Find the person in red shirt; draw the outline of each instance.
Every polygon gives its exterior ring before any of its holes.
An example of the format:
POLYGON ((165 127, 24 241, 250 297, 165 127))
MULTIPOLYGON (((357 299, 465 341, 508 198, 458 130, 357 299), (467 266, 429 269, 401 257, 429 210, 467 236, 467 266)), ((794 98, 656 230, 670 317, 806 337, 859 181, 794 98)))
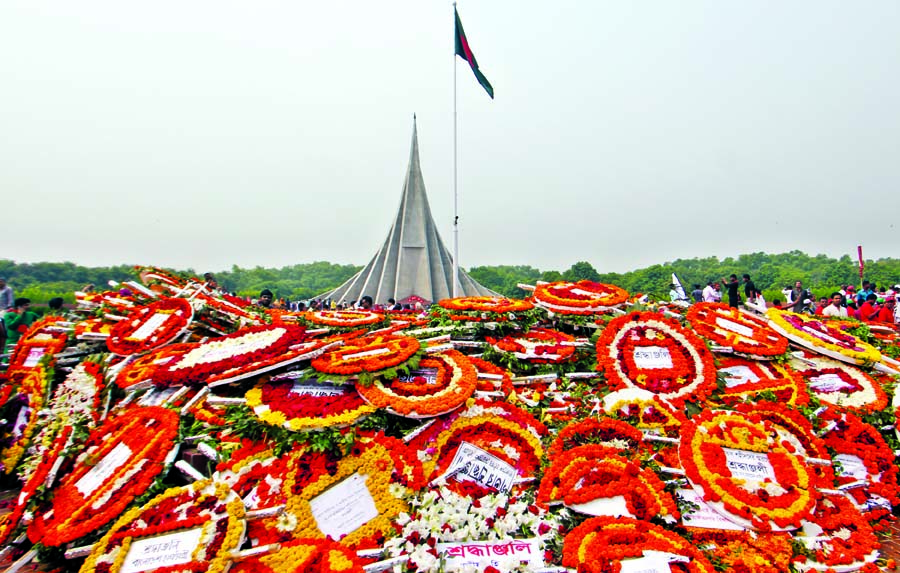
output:
POLYGON ((879 311, 879 308, 876 302, 877 298, 876 294, 868 294, 864 303, 859 308, 859 319, 865 322, 871 322, 875 321, 879 311))
POLYGON ((896 302, 894 297, 887 297, 884 303, 881 307, 875 320, 878 322, 883 322, 891 324, 895 324, 895 306, 896 302))

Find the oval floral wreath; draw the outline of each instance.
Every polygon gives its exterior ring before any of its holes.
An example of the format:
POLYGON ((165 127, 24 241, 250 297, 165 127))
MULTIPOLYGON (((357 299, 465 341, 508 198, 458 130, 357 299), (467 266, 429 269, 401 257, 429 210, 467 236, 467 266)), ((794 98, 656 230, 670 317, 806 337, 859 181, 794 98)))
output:
POLYGON ((588 519, 565 536, 562 564, 566 567, 576 569, 581 573, 607 573, 620 570, 622 560, 641 558, 646 550, 669 553, 689 558, 689 562, 676 564, 690 573, 712 573, 716 570, 703 554, 686 539, 655 524, 624 517, 616 518, 603 516, 588 519))
POLYGON ((711 507, 729 519, 745 526, 763 530, 796 528, 814 507, 817 496, 815 474, 795 448, 781 439, 772 422, 749 413, 707 410, 688 421, 683 427, 679 453, 683 467, 692 486, 711 507))
POLYGON ((377 326, 385 325, 388 321, 384 315, 376 312, 358 309, 352 310, 330 310, 305 312, 301 318, 308 324, 315 327, 319 327, 323 326, 340 329, 354 329, 366 327, 373 328, 377 326))
POLYGON ((128 390, 134 386, 143 383, 148 383, 153 380, 153 376, 159 366, 176 359, 188 351, 197 347, 197 343, 179 343, 165 346, 135 358, 123 366, 116 374, 114 381, 116 385, 124 390, 128 390))
POLYGON ((177 412, 160 407, 134 407, 107 421, 92 432, 83 451, 76 459, 74 469, 64 477, 54 493, 51 512, 39 513, 29 528, 28 535, 32 542, 50 546, 58 546, 83 537, 114 519, 138 496, 144 493, 168 463, 178 431, 179 417, 177 412))
POLYGON ((679 407, 686 401, 704 401, 716 387, 716 371, 712 354, 701 339, 685 329, 676 321, 651 312, 635 312, 612 319, 596 342, 598 369, 604 372, 609 385, 614 389, 635 387, 647 390, 679 407))
POLYGON ((443 321, 504 323, 514 321, 520 326, 529 327, 538 320, 534 305, 530 300, 512 299, 500 297, 460 297, 441 300, 430 309, 432 317, 442 323, 443 321))
POLYGON ((575 354, 576 343, 574 337, 551 329, 535 328, 525 333, 513 336, 506 336, 500 339, 486 337, 486 341, 497 351, 511 354, 519 360, 525 360, 533 364, 554 364, 566 362, 572 359, 575 354))
POLYGON ((276 327, 268 326, 249 327, 233 334, 202 343, 174 360, 158 364, 153 376, 155 384, 161 386, 211 384, 237 379, 302 359, 325 343, 318 341, 311 347, 304 344, 307 338, 305 327, 284 325, 276 327))
POLYGON ((854 336, 828 325, 819 318, 780 310, 772 308, 767 311, 766 315, 773 329, 796 342, 819 353, 824 354, 840 360, 856 363, 877 362, 881 360, 881 353, 874 347, 861 341, 854 336))
POLYGON ((440 353, 430 355, 420 361, 416 371, 412 371, 408 377, 401 376, 389 381, 378 378, 369 386, 360 385, 356 388, 364 400, 376 408, 384 408, 397 415, 416 418, 433 417, 453 411, 465 403, 475 390, 477 382, 477 373, 475 368, 466 356, 456 350, 447 350, 440 353))
POLYGON ((56 323, 62 321, 62 317, 52 316, 47 316, 30 325, 27 331, 19 340, 11 352, 8 369, 9 371, 36 368, 41 358, 46 355, 52 355, 60 351, 66 346, 68 337, 66 332, 58 332, 51 329, 56 323))
POLYGON ((840 409, 847 409, 859 413, 879 412, 888 406, 888 398, 880 384, 867 374, 856 367, 822 357, 815 357, 811 359, 817 366, 810 368, 805 368, 797 373, 805 380, 809 391, 821 401, 835 406, 840 409))
POLYGON ((825 498, 818 504, 814 513, 804 525, 802 541, 808 550, 814 552, 815 559, 795 562, 795 566, 799 571, 814 570, 839 570, 856 571, 865 563, 873 563, 877 558, 880 544, 870 524, 850 500, 842 496, 830 496, 825 498))
POLYGON ((121 355, 141 354, 165 345, 171 342, 188 328, 193 318, 193 308, 187 300, 178 298, 165 298, 134 310, 123 320, 116 323, 106 341, 108 347, 111 352, 121 355))
POLYGON ((625 302, 628 298, 628 292, 618 286, 583 280, 574 283, 565 281, 546 283, 539 283, 536 287, 533 294, 535 301, 540 305, 556 313, 563 314, 592 314, 604 311, 608 308, 625 302))
POLYGON ((367 404, 350 384, 344 386, 329 384, 312 386, 290 381, 273 382, 264 378, 257 386, 246 393, 247 405, 262 422, 275 426, 282 426, 293 431, 319 430, 330 427, 344 427, 355 423, 364 417, 374 412, 376 408, 367 404))
POLYGON ((769 358, 785 354, 788 348, 788 340, 768 326, 766 321, 721 303, 702 302, 692 305, 686 313, 686 317, 696 332, 718 345, 731 348, 736 352, 748 355, 754 358, 769 358))
POLYGON ((415 367, 415 357, 422 347, 419 341, 413 337, 376 334, 349 339, 338 349, 327 352, 311 361, 312 368, 320 372, 342 376, 358 375, 363 383, 370 382, 374 376, 392 374, 391 378, 396 377, 396 372, 389 371, 408 362, 410 366, 415 367))
MULTIPOLYGON (((182 487, 171 488, 141 507, 133 508, 120 517, 109 532, 94 545, 79 573, 118 573, 124 569, 164 573, 212 572, 221 573, 227 570, 231 562, 233 551, 240 547, 245 532, 244 504, 226 483, 203 480, 182 487), (176 533, 189 538, 195 545, 186 547, 179 545, 175 561, 161 562, 161 566, 148 569, 142 563, 161 555, 142 542, 153 539, 155 543, 184 543, 184 537, 177 540, 172 536, 176 533), (144 545, 143 551, 131 554, 131 547, 140 544, 144 545)), ((162 555, 172 556, 171 552, 162 555)))
POLYGON ((770 362, 765 362, 736 357, 720 357, 718 372, 725 375, 725 388, 720 395, 721 401, 727 404, 735 404, 746 400, 757 401, 768 392, 777 401, 793 406, 804 406, 810 402, 805 381, 789 365, 770 362))

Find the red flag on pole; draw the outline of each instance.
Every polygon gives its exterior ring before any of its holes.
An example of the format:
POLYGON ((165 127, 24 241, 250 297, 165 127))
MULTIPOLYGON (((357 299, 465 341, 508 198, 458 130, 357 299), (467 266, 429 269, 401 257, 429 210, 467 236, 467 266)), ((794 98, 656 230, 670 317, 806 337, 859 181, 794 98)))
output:
POLYGON ((860 279, 862 279, 864 274, 864 262, 862 252, 862 248, 860 244, 858 247, 859 275, 860 279))

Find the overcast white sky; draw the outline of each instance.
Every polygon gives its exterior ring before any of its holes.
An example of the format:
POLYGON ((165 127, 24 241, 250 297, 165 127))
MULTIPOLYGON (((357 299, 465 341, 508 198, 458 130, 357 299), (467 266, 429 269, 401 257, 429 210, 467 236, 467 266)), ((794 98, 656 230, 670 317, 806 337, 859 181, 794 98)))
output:
MULTIPOLYGON (((238 266, 277 266, 321 260, 364 265, 382 244, 398 205, 408 158, 413 114, 417 113, 422 167, 433 213, 447 245, 452 245, 453 43, 452 3, 426 0, 360 1, 186 1, 128 2, 4 0, 0 5, 0 257, 29 262, 67 260, 87 265, 138 263, 217 270, 238 266)), ((602 271, 622 271, 677 258, 797 249, 833 255, 852 254, 861 242, 868 258, 897 257, 900 192, 900 1, 584 1, 461 0, 458 8, 474 53, 497 95, 491 102, 462 60, 458 60, 461 266, 520 264, 562 270, 583 259, 602 271)))

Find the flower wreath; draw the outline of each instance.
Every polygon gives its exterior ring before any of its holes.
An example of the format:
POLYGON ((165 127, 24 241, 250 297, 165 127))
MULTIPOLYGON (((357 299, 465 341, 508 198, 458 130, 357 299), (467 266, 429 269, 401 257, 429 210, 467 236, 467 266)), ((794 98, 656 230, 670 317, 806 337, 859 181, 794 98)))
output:
POLYGON ((154 406, 133 408, 107 421, 92 432, 84 449, 76 459, 74 469, 64 477, 54 493, 51 512, 39 513, 29 528, 28 535, 32 542, 50 546, 58 546, 83 537, 114 519, 138 496, 144 493, 169 462, 178 431, 179 419, 178 412, 154 406))
POLYGON ((746 400, 757 401, 763 393, 771 393, 777 401, 796 407, 807 405, 809 400, 806 383, 789 365, 750 360, 738 357, 720 357, 718 372, 725 375, 725 387, 719 395, 722 402, 728 404, 740 403, 746 400))
POLYGON ((56 436, 64 430, 76 427, 80 430, 91 427, 99 421, 101 400, 105 387, 105 381, 102 365, 89 358, 78 364, 67 376, 54 392, 48 404, 48 408, 42 411, 38 430, 22 462, 16 470, 22 483, 28 483, 39 465, 46 462, 51 453, 56 436))
POLYGON ((678 407, 686 401, 703 401, 716 387, 716 371, 712 354, 700 338, 680 326, 678 322, 650 312, 635 312, 612 319, 597 341, 597 369, 604 372, 608 383, 614 389, 637 387, 650 391, 678 407))
POLYGON ((632 451, 639 449, 643 442, 643 433, 626 422, 608 417, 599 418, 587 418, 568 425, 560 430, 548 450, 548 457, 552 460, 561 455, 566 451, 576 447, 591 444, 595 444, 613 448, 617 450, 632 451))
MULTIPOLYGON (((430 481, 442 479, 447 473, 458 449, 464 441, 487 452, 515 468, 519 476, 525 478, 530 477, 539 469, 543 450, 540 440, 528 429, 524 428, 518 423, 496 415, 486 414, 481 416, 461 417, 454 421, 448 429, 440 433, 434 444, 434 458, 423 464, 426 475, 430 475, 430 481)), ((452 479, 445 483, 448 488, 462 495, 478 497, 491 493, 494 489, 469 481, 452 479)), ((513 492, 520 486, 513 484, 513 492)))
POLYGON ((323 539, 302 538, 281 543, 275 552, 251 557, 240 562, 230 569, 230 573, 365 573, 363 567, 365 562, 360 559, 355 552, 327 538, 323 539))
POLYGON ((767 311, 766 315, 773 329, 795 342, 817 352, 839 360, 856 363, 877 362, 881 360, 881 353, 874 347, 861 341, 852 335, 830 326, 818 318, 772 308, 767 311))
MULTIPOLYGON (((233 551, 240 547, 244 536, 244 505, 226 483, 202 480, 185 486, 172 488, 159 495, 142 507, 133 508, 121 516, 101 540, 94 545, 79 573, 117 573, 127 566, 135 567, 140 562, 154 559, 154 546, 147 546, 140 555, 131 555, 131 547, 142 540, 200 529, 200 536, 196 546, 187 548, 175 555, 189 558, 178 564, 143 570, 158 573, 223 573, 230 565, 233 551)), ((165 536, 158 541, 165 543, 165 536)))
POLYGON ((378 378, 370 386, 360 385, 356 387, 359 394, 367 403, 376 408, 385 408, 390 412, 401 416, 417 418, 432 417, 447 413, 460 407, 474 393, 477 382, 477 373, 475 368, 466 356, 456 350, 448 350, 430 355, 419 362, 418 371, 412 371, 407 377, 401 376, 389 381, 378 378), (417 374, 428 369, 436 370, 433 385, 427 377, 417 374))
MULTIPOLYGON (((595 500, 623 497, 628 517, 647 520, 654 516, 668 516, 678 520, 679 514, 675 501, 671 494, 665 491, 665 484, 651 471, 642 469, 638 463, 622 456, 619 450, 601 445, 587 445, 573 448, 554 456, 542 479, 536 501, 542 507, 560 501, 572 509, 592 515, 611 515, 607 513, 596 513, 598 509, 586 505, 595 500)), ((619 509, 600 508, 599 511, 614 511, 618 514, 619 509)))
POLYGON ((226 413, 226 408, 211 404, 204 399, 200 399, 189 408, 189 413, 197 420, 209 427, 222 427, 228 425, 228 420, 224 417, 226 413))
POLYGON ((396 377, 396 372, 390 371, 403 366, 415 367, 415 359, 422 348, 421 343, 415 338, 406 336, 373 334, 347 340, 341 348, 327 352, 311 361, 312 368, 320 372, 342 376, 359 375, 362 382, 369 382, 375 377, 381 375, 392 378, 396 377))
POLYGON ((693 488, 714 509, 729 519, 747 527, 764 530, 796 528, 815 505, 817 494, 815 490, 816 475, 791 444, 783 441, 772 422, 752 413, 706 410, 683 426, 679 452, 682 465, 693 488), (735 451, 763 454, 767 457, 772 476, 763 479, 737 478, 732 473, 743 466, 759 467, 760 461, 729 461, 725 447, 735 451))
POLYGON ((558 314, 592 314, 605 311, 610 307, 623 303, 628 299, 628 292, 618 286, 585 280, 575 282, 569 282, 563 281, 537 284, 533 294, 535 301, 540 305, 558 314))
POLYGON ((774 532, 755 532, 690 528, 693 544, 702 548, 727 567, 729 571, 738 571, 742 573, 782 573, 790 570, 790 564, 793 551, 790 534, 774 532))
POLYGON ((92 318, 80 321, 75 324, 74 332, 77 340, 105 340, 110 336, 112 329, 115 323, 99 318, 92 318))
POLYGON ((877 429, 849 412, 841 413, 830 409, 820 415, 819 419, 826 424, 827 431, 821 436, 827 446, 835 452, 835 460, 842 465, 841 471, 837 471, 836 484, 841 485, 863 482, 860 487, 844 488, 871 522, 891 513, 892 506, 900 504, 900 485, 897 480, 900 473, 893 452, 877 429), (853 466, 860 464, 866 475, 862 478, 853 466))
POLYGON ((788 348, 788 340, 770 328, 766 321, 721 303, 702 302, 693 305, 687 310, 686 317, 694 329, 702 336, 721 346, 730 347, 735 351, 756 358, 769 358, 785 354, 788 348))
POLYGON ((472 356, 468 356, 469 360, 475 368, 478 374, 478 378, 476 390, 488 392, 499 389, 506 398, 515 391, 512 382, 510 372, 504 368, 500 367, 480 358, 472 356))
MULTIPOLYGON (((535 539, 546 562, 553 556, 546 550, 550 542, 558 540, 560 525, 558 518, 520 497, 512 497, 502 494, 491 494, 472 500, 444 487, 433 488, 410 501, 415 510, 413 514, 401 514, 395 522, 400 534, 386 542, 385 549, 389 557, 409 556, 409 562, 403 567, 403 571, 436 571, 441 569, 441 555, 437 547, 437 543, 468 541, 504 541, 524 537, 535 539)), ((521 555, 508 547, 491 555, 498 566, 494 570, 519 571, 521 555)))
POLYGON ((351 310, 337 310, 309 311, 302 314, 302 320, 307 324, 315 328, 327 327, 337 329, 377 328, 383 326, 389 322, 385 315, 377 312, 359 309, 351 310))
POLYGON ((570 361, 575 357, 575 341, 574 337, 555 330, 541 328, 537 328, 515 336, 508 336, 498 339, 486 336, 486 340, 498 352, 510 354, 520 360, 524 360, 532 364, 557 364, 570 361))
POLYGON ((304 344, 307 338, 305 328, 297 326, 259 326, 244 329, 236 333, 202 343, 171 361, 158 365, 153 375, 154 383, 163 386, 208 384, 212 385, 224 383, 247 377, 303 359, 319 351, 325 344, 321 341, 304 344))
POLYGON ((9 371, 31 369, 38 367, 38 363, 43 356, 52 355, 64 349, 68 341, 68 336, 66 332, 56 332, 48 328, 63 320, 60 316, 47 316, 33 323, 19 340, 12 351, 10 356, 8 368, 9 371))
POLYGON ((365 486, 372 498, 378 515, 337 541, 346 547, 356 547, 381 540, 395 530, 392 525, 394 518, 409 508, 405 500, 408 491, 406 487, 395 483, 405 470, 397 464, 397 460, 410 458, 394 458, 387 446, 374 441, 366 443, 356 442, 349 455, 335 462, 324 458, 324 465, 308 463, 308 456, 292 456, 288 464, 288 472, 282 488, 287 499, 284 513, 278 517, 276 528, 290 538, 326 538, 325 534, 320 530, 311 509, 311 501, 331 487, 358 473, 365 481, 365 486))
POLYGON ((111 352, 121 355, 141 354, 170 343, 187 329, 193 318, 193 308, 187 300, 179 298, 165 298, 134 310, 123 320, 116 323, 106 341, 107 346, 111 352))
POLYGON ((54 371, 45 364, 41 364, 36 368, 15 371, 10 374, 10 381, 18 384, 19 394, 26 397, 27 403, 23 404, 17 415, 16 423, 24 416, 26 425, 14 428, 11 437, 12 443, 2 449, 0 456, 2 460, 4 473, 11 474, 25 453, 25 448, 30 442, 33 435, 42 421, 41 411, 46 402, 47 396, 54 377, 54 371))
POLYGON ((114 381, 117 386, 124 390, 128 390, 138 385, 152 381, 158 366, 176 359, 188 351, 198 347, 197 343, 178 343, 168 345, 151 351, 145 354, 135 357, 124 365, 116 374, 114 381))
POLYGON ((843 569, 855 571, 865 563, 873 563, 877 558, 880 544, 870 524, 855 506, 844 496, 827 496, 819 503, 811 517, 804 524, 802 542, 808 551, 813 552, 815 558, 806 560, 796 559, 794 565, 799 571, 835 569, 843 569))
POLYGON ((281 426, 293 431, 319 430, 330 427, 344 427, 355 423, 377 410, 362 399, 352 386, 321 386, 321 392, 312 387, 295 391, 295 383, 291 381, 280 381, 276 382, 263 378, 256 386, 248 391, 245 396, 248 405, 262 422, 274 426, 281 426))
POLYGON ((884 410, 888 404, 888 397, 877 381, 856 367, 822 357, 814 357, 810 360, 815 363, 816 367, 799 370, 798 374, 805 380, 808 390, 821 401, 835 406, 840 409, 845 409, 864 414, 884 410))
POLYGON ((646 430, 651 433, 662 434, 672 437, 677 437, 681 426, 687 419, 684 414, 651 392, 637 388, 628 388, 607 393, 603 398, 603 408, 607 415, 614 416, 640 430, 646 430))
POLYGON ((213 477, 214 481, 226 483, 242 500, 246 508, 253 510, 268 509, 285 503, 285 498, 282 487, 287 469, 288 456, 276 457, 271 449, 266 449, 252 455, 236 461, 232 460, 217 466, 217 470, 213 477))
POLYGON ((536 311, 534 305, 530 300, 512 299, 501 297, 462 297, 458 298, 444 299, 431 307, 430 312, 432 318, 439 324, 459 322, 464 323, 495 323, 502 325, 509 323, 524 328, 530 327, 543 315, 543 311, 536 311))
POLYGON ((576 568, 583 573, 605 573, 618 570, 619 561, 643 557, 645 550, 669 553, 689 558, 687 563, 672 563, 691 573, 712 573, 716 570, 703 554, 686 539, 673 532, 651 523, 624 517, 616 518, 605 516, 588 519, 565 536, 562 564, 566 567, 576 568))

